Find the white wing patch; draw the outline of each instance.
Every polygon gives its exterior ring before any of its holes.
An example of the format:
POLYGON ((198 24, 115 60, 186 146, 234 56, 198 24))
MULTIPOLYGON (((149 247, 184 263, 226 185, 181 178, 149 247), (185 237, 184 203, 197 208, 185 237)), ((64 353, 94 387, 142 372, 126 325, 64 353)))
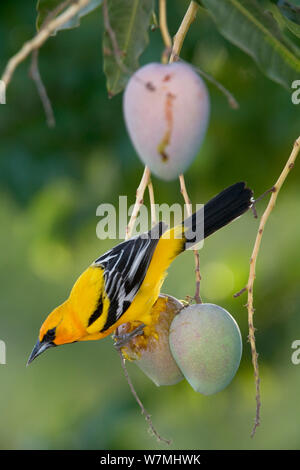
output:
POLYGON ((118 245, 97 259, 93 264, 95 266, 100 266, 104 269, 105 287, 106 293, 110 301, 110 305, 107 320, 102 331, 104 331, 116 322, 125 312, 129 307, 138 291, 145 277, 147 270, 160 237, 167 227, 164 223, 160 223, 148 232, 148 236, 143 235, 132 238, 118 245))

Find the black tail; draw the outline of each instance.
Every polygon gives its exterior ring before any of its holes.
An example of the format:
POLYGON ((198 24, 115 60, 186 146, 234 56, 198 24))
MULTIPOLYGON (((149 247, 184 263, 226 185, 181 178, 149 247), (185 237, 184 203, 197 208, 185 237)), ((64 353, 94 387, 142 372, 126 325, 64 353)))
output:
POLYGON ((251 189, 247 188, 245 182, 239 182, 227 188, 213 198, 198 211, 183 222, 184 226, 185 234, 187 240, 186 247, 189 247, 207 237, 240 216, 249 209, 253 202, 253 193, 251 189))

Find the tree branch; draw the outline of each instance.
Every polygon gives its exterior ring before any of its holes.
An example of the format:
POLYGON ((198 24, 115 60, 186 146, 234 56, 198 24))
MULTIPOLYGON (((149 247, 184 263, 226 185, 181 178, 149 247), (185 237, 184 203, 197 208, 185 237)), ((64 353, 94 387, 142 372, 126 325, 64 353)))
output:
POLYGON ((145 166, 144 172, 141 180, 136 192, 136 199, 134 207, 131 216, 130 220, 126 228, 126 233, 125 240, 129 239, 132 235, 132 233, 136 219, 140 210, 140 208, 143 203, 144 194, 150 180, 150 172, 149 167, 145 166))
MULTIPOLYGON (((29 74, 33 81, 34 81, 45 112, 47 124, 49 128, 53 128, 56 124, 54 114, 52 107, 51 102, 48 96, 46 88, 43 82, 40 74, 38 62, 39 54, 39 48, 33 50, 32 55, 31 66, 30 64, 29 74)), ((75 0, 66 0, 61 3, 48 14, 45 19, 41 26, 42 29, 47 24, 75 0)))
MULTIPOLYGON (((200 285, 201 281, 200 266, 200 258, 198 250, 194 249, 196 250, 193 250, 195 261, 195 270, 196 286, 194 300, 198 303, 202 303, 202 300, 200 296, 200 285)), ((179 177, 180 187, 181 192, 183 196, 187 209, 188 216, 192 216, 192 205, 189 197, 187 191, 183 174, 182 173, 179 177)))
POLYGON ((152 422, 150 414, 147 411, 144 407, 142 402, 137 394, 130 378, 126 367, 125 360, 122 354, 121 350, 122 349, 118 350, 120 356, 121 362, 125 377, 132 393, 141 410, 142 414, 143 415, 144 415, 147 422, 148 423, 150 432, 157 438, 158 442, 162 442, 168 445, 172 445, 172 441, 161 436, 159 434, 156 430, 152 422))
POLYGON ((43 27, 40 30, 31 40, 23 44, 23 45, 19 52, 12 57, 8 62, 5 69, 1 79, 5 83, 6 87, 9 84, 14 73, 19 64, 24 61, 33 50, 40 48, 56 29, 61 26, 68 21, 74 16, 83 8, 89 4, 90 0, 79 0, 73 4, 69 7, 61 14, 52 20, 43 27))
POLYGON ((153 185, 151 179, 149 179, 148 188, 149 197, 150 201, 151 217, 151 223, 153 227, 157 222, 156 213, 154 191, 153 185))
POLYGON ((178 57, 179 57, 182 46, 187 33, 189 29, 191 24, 195 19, 199 6, 195 1, 191 1, 191 2, 188 8, 180 26, 174 38, 173 43, 172 54, 171 52, 170 62, 172 62, 178 57))
POLYGON ((167 22, 166 4, 166 0, 159 0, 159 25, 164 44, 166 49, 163 53, 162 58, 162 62, 167 64, 168 60, 168 56, 170 52, 172 49, 172 41, 171 37, 169 33, 167 22))
POLYGON ((256 202, 267 194, 272 193, 266 209, 261 218, 250 261, 250 267, 247 285, 236 294, 235 295, 236 298, 246 291, 248 291, 248 300, 247 305, 249 334, 248 338, 250 343, 255 380, 256 394, 256 412, 254 424, 251 434, 252 438, 255 434, 256 430, 260 423, 260 410, 261 406, 260 389, 260 381, 258 359, 258 354, 256 349, 255 334, 255 330, 253 321, 254 311, 254 298, 253 291, 256 274, 256 265, 260 247, 264 230, 269 217, 274 208, 279 192, 290 171, 294 166, 298 154, 300 149, 300 137, 298 137, 294 144, 291 154, 278 179, 273 187, 256 200, 256 202))
MULTIPOLYGON (((233 94, 218 81, 212 76, 198 67, 192 66, 194 65, 189 64, 198 74, 203 76, 206 80, 210 82, 226 97, 229 105, 232 109, 237 109, 239 108, 239 104, 233 94)), ((180 61, 184 62, 181 58, 180 61)))
POLYGON ((35 82, 38 93, 43 106, 46 117, 47 124, 49 128, 54 128, 56 123, 53 110, 50 99, 49 99, 46 88, 42 80, 39 70, 38 63, 38 59, 39 49, 35 49, 32 53, 32 59, 29 74, 33 81, 35 82))

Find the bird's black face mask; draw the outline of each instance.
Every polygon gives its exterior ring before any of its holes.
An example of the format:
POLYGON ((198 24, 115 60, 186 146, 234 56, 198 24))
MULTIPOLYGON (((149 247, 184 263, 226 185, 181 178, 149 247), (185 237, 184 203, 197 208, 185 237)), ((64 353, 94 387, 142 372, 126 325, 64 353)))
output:
POLYGON ((33 349, 28 360, 27 365, 27 366, 37 357, 46 350, 52 347, 56 346, 56 344, 54 343, 56 331, 56 328, 51 328, 53 329, 48 330, 41 341, 38 339, 36 344, 33 349))

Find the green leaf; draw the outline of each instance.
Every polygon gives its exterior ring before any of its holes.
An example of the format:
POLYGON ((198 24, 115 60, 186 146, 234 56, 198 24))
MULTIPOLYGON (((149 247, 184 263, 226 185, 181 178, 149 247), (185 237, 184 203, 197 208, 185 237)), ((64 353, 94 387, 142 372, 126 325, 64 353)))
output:
POLYGON ((107 10, 110 27, 110 32, 106 29, 103 40, 104 64, 104 70, 107 80, 107 87, 109 95, 112 96, 122 91, 133 72, 139 68, 139 58, 149 42, 149 26, 153 9, 153 0, 107 0, 107 10), (112 40, 112 33, 115 37, 115 45, 112 40))
POLYGON ((283 7, 280 7, 269 1, 266 7, 272 14, 277 22, 280 28, 284 30, 286 28, 293 34, 300 39, 300 8, 296 6, 294 10, 290 10, 291 6, 287 9, 283 7))
MULTIPOLYGON (((38 31, 42 25, 47 18, 49 14, 59 7, 59 5, 65 4, 64 0, 38 0, 37 6, 37 10, 38 14, 36 24, 38 31)), ((55 30, 54 35, 61 30, 72 29, 80 25, 80 18, 95 10, 97 8, 102 4, 103 0, 91 0, 89 4, 85 7, 80 10, 77 15, 55 30)), ((58 13, 61 13, 68 5, 58 13)), ((70 5, 72 3, 70 0, 70 5)))
POLYGON ((300 23, 300 0, 289 1, 283 0, 270 0, 274 5, 275 3, 277 7, 281 12, 284 16, 285 16, 290 20, 298 24, 300 23))
POLYGON ((269 78, 287 88, 290 89, 291 85, 294 80, 299 79, 300 73, 300 55, 297 51, 296 47, 291 47, 290 42, 286 39, 273 18, 269 12, 265 11, 264 7, 255 0, 202 0, 202 2, 212 15, 221 33, 230 41, 252 57, 261 69, 269 78))

